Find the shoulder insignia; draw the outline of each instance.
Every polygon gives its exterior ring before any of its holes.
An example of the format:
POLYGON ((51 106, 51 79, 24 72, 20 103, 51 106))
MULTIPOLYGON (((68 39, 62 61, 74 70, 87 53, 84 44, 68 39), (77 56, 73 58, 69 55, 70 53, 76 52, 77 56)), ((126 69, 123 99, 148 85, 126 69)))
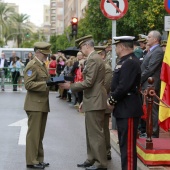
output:
POLYGON ((30 77, 32 74, 32 70, 28 70, 27 73, 28 76, 30 77))
POLYGON ((122 65, 117 65, 115 69, 118 69, 122 67, 122 65))

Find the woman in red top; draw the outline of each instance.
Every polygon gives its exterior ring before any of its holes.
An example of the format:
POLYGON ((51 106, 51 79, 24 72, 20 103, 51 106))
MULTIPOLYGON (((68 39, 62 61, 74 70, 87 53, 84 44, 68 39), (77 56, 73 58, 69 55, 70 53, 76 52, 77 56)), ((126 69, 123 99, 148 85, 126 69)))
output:
POLYGON ((56 75, 56 69, 57 65, 56 58, 53 54, 50 58, 49 69, 49 75, 50 73, 51 77, 55 77, 56 75))

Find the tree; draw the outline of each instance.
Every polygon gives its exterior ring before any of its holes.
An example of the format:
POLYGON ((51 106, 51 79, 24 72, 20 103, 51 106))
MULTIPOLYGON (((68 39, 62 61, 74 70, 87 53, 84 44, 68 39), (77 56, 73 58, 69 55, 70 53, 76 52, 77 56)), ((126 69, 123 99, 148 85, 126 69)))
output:
POLYGON ((8 7, 6 3, 0 1, 0 33, 1 37, 0 35, 1 42, 3 42, 6 34, 7 34, 8 30, 8 19, 11 14, 13 14, 14 10, 12 7, 8 7))
POLYGON ((56 53, 57 49, 56 46, 56 42, 57 36, 56 35, 52 35, 51 37, 50 35, 50 42, 52 46, 51 45, 51 50, 53 54, 56 53))
POLYGON ((163 1, 161 0, 152 0, 148 1, 142 0, 130 0, 129 3, 129 8, 127 14, 121 19, 117 21, 117 35, 137 35, 143 33, 143 34, 147 34, 150 30, 154 30, 155 29, 160 31, 161 33, 164 27, 164 19, 163 21, 164 16, 166 13, 164 7, 163 1))
POLYGON ((14 37, 16 37, 17 41, 17 44, 19 48, 22 42, 25 38, 25 35, 30 32, 31 32, 31 28, 26 22, 29 18, 30 17, 26 14, 21 14, 15 13, 10 17, 13 27, 11 35, 14 37))
MULTIPOLYGON (((86 36, 88 32, 89 33, 93 35, 94 39, 98 42, 101 40, 108 39, 110 39, 112 34, 111 29, 111 21, 106 18, 102 13, 100 7, 100 1, 98 0, 89 0, 88 3, 88 7, 85 14, 85 19, 81 22, 83 22, 82 27, 84 27, 84 28, 80 28, 81 25, 79 25, 79 29, 78 32, 82 29, 86 36), (84 32, 85 30, 84 29, 88 30, 85 32, 84 32)), ((78 34, 81 35, 81 33, 78 34)))

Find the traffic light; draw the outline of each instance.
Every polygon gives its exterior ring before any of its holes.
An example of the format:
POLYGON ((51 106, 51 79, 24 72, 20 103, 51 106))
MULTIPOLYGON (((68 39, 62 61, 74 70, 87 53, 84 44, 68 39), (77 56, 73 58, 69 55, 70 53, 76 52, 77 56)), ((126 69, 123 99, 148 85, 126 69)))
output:
POLYGON ((73 36, 77 35, 78 29, 78 18, 76 17, 72 17, 71 23, 72 27, 72 34, 73 36))

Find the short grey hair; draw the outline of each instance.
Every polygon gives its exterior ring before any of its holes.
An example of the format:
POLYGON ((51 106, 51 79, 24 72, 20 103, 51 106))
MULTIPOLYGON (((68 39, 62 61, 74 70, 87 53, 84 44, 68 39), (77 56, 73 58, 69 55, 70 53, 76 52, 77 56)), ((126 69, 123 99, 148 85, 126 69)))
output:
POLYGON ((153 37, 157 39, 160 44, 162 37, 161 39, 161 35, 160 32, 156 30, 153 30, 149 32, 152 33, 153 37))
POLYGON ((94 41, 95 40, 91 39, 87 41, 86 40, 86 44, 88 44, 92 47, 94 47, 94 41))

